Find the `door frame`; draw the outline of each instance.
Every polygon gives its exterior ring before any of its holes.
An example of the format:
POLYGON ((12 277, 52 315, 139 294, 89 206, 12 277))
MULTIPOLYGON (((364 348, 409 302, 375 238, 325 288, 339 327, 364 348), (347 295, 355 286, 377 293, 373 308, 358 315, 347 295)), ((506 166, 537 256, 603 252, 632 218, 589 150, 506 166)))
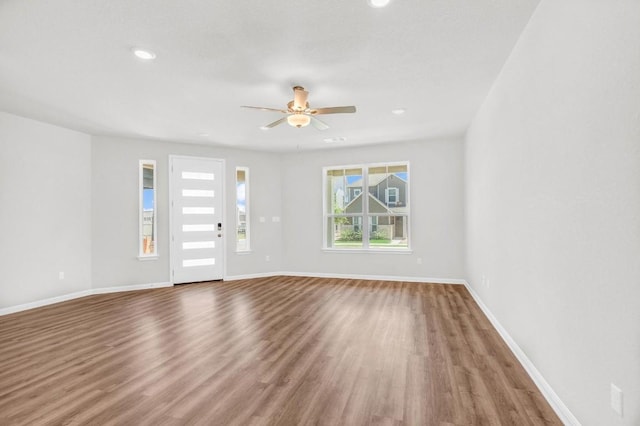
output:
POLYGON ((222 278, 223 282, 227 275, 227 235, 226 194, 226 159, 219 158, 199 156, 179 155, 169 154, 168 159, 168 178, 169 182, 168 186, 169 194, 168 200, 169 204, 169 254, 169 281, 172 286, 175 285, 173 272, 174 268, 175 254, 173 228, 174 221, 173 212, 173 181, 172 177, 173 171, 173 159, 199 160, 206 160, 219 161, 221 164, 221 175, 222 181, 221 185, 222 199, 222 221, 223 225, 222 234, 222 257, 223 261, 222 278))

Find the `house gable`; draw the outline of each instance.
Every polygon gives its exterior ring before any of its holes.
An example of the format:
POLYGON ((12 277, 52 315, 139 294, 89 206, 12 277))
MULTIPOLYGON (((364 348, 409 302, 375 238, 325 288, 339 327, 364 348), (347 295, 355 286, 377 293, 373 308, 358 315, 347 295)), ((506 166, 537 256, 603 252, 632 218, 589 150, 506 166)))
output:
MULTIPOLYGON (((392 212, 379 200, 371 194, 369 194, 369 213, 387 214, 392 212)), ((345 208, 345 213, 362 213, 363 210, 362 205, 362 194, 359 194, 356 198, 351 201, 345 208)))

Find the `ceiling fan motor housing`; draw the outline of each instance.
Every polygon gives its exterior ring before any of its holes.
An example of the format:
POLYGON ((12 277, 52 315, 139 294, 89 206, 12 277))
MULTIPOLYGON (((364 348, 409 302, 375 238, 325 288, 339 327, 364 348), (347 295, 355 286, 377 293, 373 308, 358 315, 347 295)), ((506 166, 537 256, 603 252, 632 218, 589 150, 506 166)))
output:
POLYGON ((299 108, 295 107, 295 103, 293 99, 292 101, 288 102, 287 105, 289 111, 293 113, 296 112, 301 111, 305 111, 309 108, 309 104, 310 103, 306 102, 305 108, 299 108))

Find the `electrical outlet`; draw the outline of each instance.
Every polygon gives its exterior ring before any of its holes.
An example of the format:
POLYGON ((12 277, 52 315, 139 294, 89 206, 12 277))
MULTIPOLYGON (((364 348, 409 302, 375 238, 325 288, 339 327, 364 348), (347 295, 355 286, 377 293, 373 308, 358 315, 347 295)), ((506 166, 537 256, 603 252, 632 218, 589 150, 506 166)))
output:
POLYGON ((611 383, 611 401, 610 401, 612 409, 622 417, 623 415, 623 393, 620 388, 611 383))
POLYGON ((490 282, 486 275, 482 275, 482 285, 483 287, 490 288, 490 282))
POLYGON ((422 258, 418 257, 416 260, 418 265, 421 265, 422 263, 422 258))
POLYGON ((62 271, 60 271, 59 274, 59 280, 64 280, 65 276, 64 272, 62 271))
POLYGON ((270 261, 270 255, 266 255, 265 257, 265 261, 268 262, 270 261))

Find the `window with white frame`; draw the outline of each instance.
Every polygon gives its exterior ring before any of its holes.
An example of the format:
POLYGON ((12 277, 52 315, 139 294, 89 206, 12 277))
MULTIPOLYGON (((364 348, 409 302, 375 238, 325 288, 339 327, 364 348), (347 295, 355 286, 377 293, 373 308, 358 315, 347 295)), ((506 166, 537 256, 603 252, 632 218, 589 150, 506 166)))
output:
POLYGON ((158 257, 157 224, 156 191, 156 160, 139 160, 139 253, 138 258, 141 260, 150 259, 154 259, 158 257))
POLYGON ((397 204, 398 200, 398 195, 399 189, 397 188, 385 188, 385 200, 387 205, 390 206, 394 206, 397 204))
POLYGON ((409 162, 400 163, 368 164, 348 166, 328 167, 323 168, 324 192, 324 245, 326 249, 363 250, 409 250, 409 162))
POLYGON ((237 167, 236 170, 236 252, 243 252, 250 251, 249 206, 249 169, 246 167, 237 167))

